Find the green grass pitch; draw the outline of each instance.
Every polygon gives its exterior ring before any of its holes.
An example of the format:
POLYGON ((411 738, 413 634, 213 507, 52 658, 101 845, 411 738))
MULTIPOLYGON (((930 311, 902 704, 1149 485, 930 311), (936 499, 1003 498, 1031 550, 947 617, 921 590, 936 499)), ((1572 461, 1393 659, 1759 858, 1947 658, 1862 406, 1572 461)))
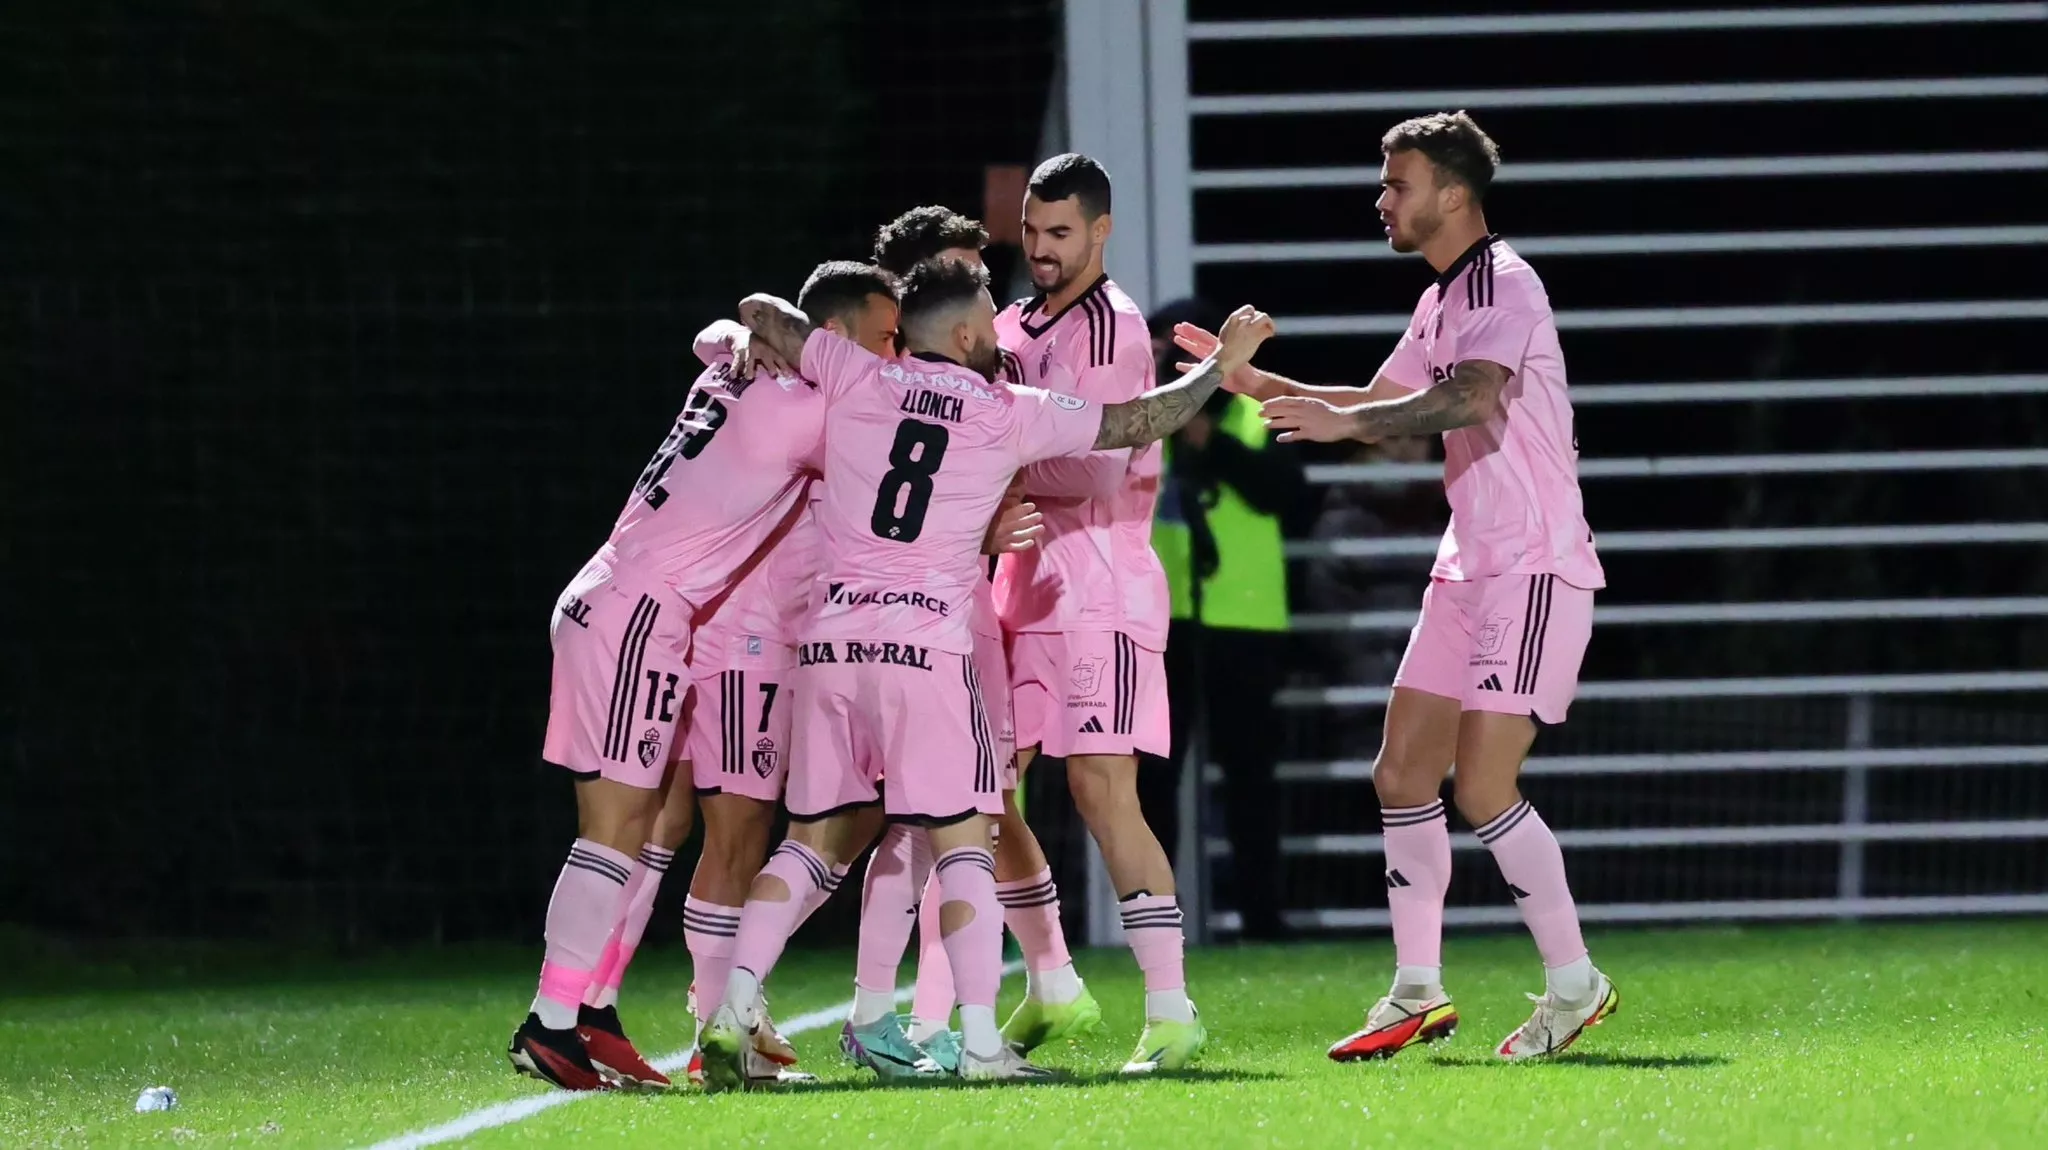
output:
MULTIPOLYGON (((1520 933, 1451 937, 1445 961, 1464 1027, 1449 1045, 1407 1052, 1390 1063, 1335 1066, 1322 1053, 1385 985, 1392 957, 1387 942, 1206 949, 1190 956, 1190 980, 1212 1034, 1200 1071, 1147 1082, 1114 1077, 1140 1025, 1140 984, 1126 952, 1084 952, 1079 965, 1108 1012, 1106 1034, 1043 1057, 1074 1076, 1057 1086, 881 1089, 838 1059, 835 1025, 794 1039, 821 1087, 779 1094, 590 1096, 470 1136, 460 1145, 638 1147, 1250 1146, 1539 1147, 2048 1147, 2048 920, 1965 923, 1600 932, 1593 953, 1621 990, 1621 1013, 1551 1065, 1497 1065, 1491 1047, 1524 1018, 1541 971, 1520 933)), ((274 1148, 367 1146, 545 1090, 508 1072, 501 1048, 532 990, 532 948, 451 948, 342 966, 282 964, 165 949, 146 968, 20 961, 0 998, 0 1147, 225 1146, 274 1148), (135 1095, 150 1084, 172 1085, 183 1104, 171 1113, 133 1114, 135 1095)), ((686 955, 666 946, 647 953, 629 978, 623 1014, 650 1058, 686 1046, 686 955)), ((771 987, 782 1019, 844 1001, 852 960, 843 953, 792 953, 771 987)), ((1021 989, 1009 979, 1004 1009, 1021 989)))

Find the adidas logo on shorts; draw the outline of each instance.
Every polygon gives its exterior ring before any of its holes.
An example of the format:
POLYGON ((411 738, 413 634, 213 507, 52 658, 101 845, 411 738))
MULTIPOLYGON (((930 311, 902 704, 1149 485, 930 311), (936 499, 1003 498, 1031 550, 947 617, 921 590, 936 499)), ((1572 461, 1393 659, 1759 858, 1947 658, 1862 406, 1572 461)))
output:
POLYGON ((1090 716, 1079 728, 1079 733, 1105 733, 1098 716, 1090 716))
POLYGON ((1503 688, 1497 674, 1490 675, 1480 684, 1478 689, 1494 691, 1502 691, 1503 688))

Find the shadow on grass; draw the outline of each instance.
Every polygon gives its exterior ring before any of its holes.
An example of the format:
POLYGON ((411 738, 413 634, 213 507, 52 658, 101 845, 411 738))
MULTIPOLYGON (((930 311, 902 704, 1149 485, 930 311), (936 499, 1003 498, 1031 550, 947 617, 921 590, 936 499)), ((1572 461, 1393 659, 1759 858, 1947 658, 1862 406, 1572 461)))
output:
MULTIPOLYGON (((1548 1060, 1548 1064, 1571 1067, 1651 1070, 1694 1069, 1726 1065, 1732 1060, 1718 1054, 1631 1055, 1586 1051, 1561 1055, 1548 1060)), ((1470 1068, 1514 1065, 1492 1055, 1436 1055, 1430 1060, 1432 1065, 1453 1068, 1470 1068)))
POLYGON ((775 1088, 764 1092, 791 1097, 876 1091, 968 1090, 1030 1088, 1094 1088, 1119 1085, 1139 1086, 1147 1082, 1166 1081, 1189 1083, 1244 1083, 1277 1081, 1283 1076, 1268 1072, 1227 1069, 1190 1069, 1139 1076, 1125 1075, 1116 1071, 1057 1072, 1055 1078, 1026 1082, 966 1081, 951 1077, 886 1083, 871 1077, 832 1080, 810 1085, 775 1088))

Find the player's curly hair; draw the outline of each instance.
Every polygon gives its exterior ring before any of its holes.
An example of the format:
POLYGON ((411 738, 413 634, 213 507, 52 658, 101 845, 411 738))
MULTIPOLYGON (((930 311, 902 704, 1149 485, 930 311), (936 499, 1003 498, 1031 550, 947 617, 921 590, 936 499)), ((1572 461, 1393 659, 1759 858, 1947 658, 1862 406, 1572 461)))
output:
POLYGON ((1403 121, 1387 131, 1381 141, 1382 154, 1388 155, 1402 151, 1421 152, 1438 172, 1467 187, 1476 201, 1483 201, 1500 163, 1499 148, 1465 110, 1440 112, 1403 121))
POLYGON ((873 259, 876 264, 899 276, 907 274, 918 263, 953 249, 982 249, 989 243, 989 233, 980 222, 940 205, 925 205, 910 209, 878 230, 875 238, 873 259))
POLYGON ((937 257, 920 262, 904 277, 901 299, 901 326, 906 332, 935 320, 949 317, 958 309, 972 302, 986 290, 989 280, 987 270, 957 258, 937 257))
POLYGON ((850 327, 856 321, 871 297, 878 296, 893 300, 898 294, 898 281, 888 270, 857 261, 836 260, 819 264, 805 282, 796 301, 797 305, 813 323, 821 325, 834 317, 850 327))

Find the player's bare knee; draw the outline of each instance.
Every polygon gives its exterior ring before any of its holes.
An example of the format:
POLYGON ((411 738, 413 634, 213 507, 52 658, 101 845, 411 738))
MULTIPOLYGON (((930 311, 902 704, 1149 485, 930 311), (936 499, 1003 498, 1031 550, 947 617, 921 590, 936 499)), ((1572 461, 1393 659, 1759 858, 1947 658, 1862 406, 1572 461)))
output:
POLYGON ((1470 825, 1476 827, 1486 824, 1520 801, 1518 789, 1511 779, 1505 782, 1459 777, 1454 781, 1453 798, 1460 815, 1470 825))
POLYGON ((1372 779, 1375 791, 1383 807, 1399 808, 1424 805, 1435 800, 1441 789, 1444 773, 1430 765, 1418 764, 1384 750, 1374 764, 1372 779))
POLYGON ((678 849, 690 836, 694 828, 695 818, 694 794, 689 791, 688 779, 684 778, 678 785, 691 798, 679 800, 676 793, 672 792, 652 821, 646 840, 672 852, 678 849))
POLYGON ((758 874, 750 886, 747 897, 748 901, 755 901, 771 903, 780 903, 789 901, 792 894, 787 883, 782 878, 770 873, 764 872, 758 874))
POLYGON ((972 923, 975 918, 975 909, 971 904, 958 900, 949 900, 942 903, 940 911, 941 936, 950 936, 972 923))
POLYGON ((630 855, 635 854, 646 841, 653 824, 659 798, 657 792, 601 779, 579 783, 577 790, 579 837, 630 855))

